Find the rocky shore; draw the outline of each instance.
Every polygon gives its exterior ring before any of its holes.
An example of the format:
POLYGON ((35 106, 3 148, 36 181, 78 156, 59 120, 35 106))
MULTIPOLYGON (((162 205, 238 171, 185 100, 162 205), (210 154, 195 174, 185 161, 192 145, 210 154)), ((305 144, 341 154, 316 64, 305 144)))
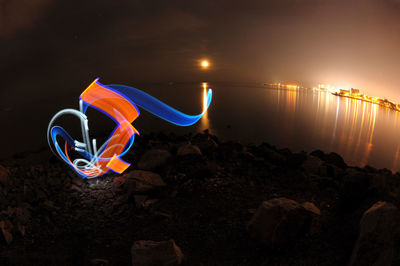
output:
POLYGON ((44 156, 44 163, 20 163, 28 159, 28 154, 16 156, 13 160, 0 162, 0 265, 238 265, 400 265, 400 228, 400 174, 384 169, 349 167, 338 154, 319 151, 294 153, 287 149, 278 149, 268 144, 254 145, 243 145, 237 142, 223 142, 207 132, 201 134, 180 136, 163 133, 144 135, 137 138, 129 154, 123 159, 133 164, 122 176, 108 175, 97 179, 83 180, 48 152, 44 156))

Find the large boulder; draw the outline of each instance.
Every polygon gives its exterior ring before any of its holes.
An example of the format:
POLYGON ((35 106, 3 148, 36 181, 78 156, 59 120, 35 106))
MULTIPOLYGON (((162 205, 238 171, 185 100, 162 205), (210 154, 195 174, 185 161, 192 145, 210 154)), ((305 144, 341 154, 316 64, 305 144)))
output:
POLYGON ((287 161, 286 157, 282 154, 278 152, 275 148, 267 144, 261 144, 259 147, 261 157, 262 157, 266 160, 276 163, 281 164, 285 164, 287 161))
POLYGON ((219 155, 220 156, 222 160, 227 160, 231 161, 232 160, 236 160, 239 155, 246 151, 246 147, 242 144, 238 142, 228 141, 229 142, 220 143, 217 150, 219 155))
POLYGON ((265 244, 270 246, 286 242, 298 237, 304 236, 306 233, 310 233, 314 230, 313 226, 319 223, 320 210, 312 203, 308 202, 301 204, 293 200, 285 198, 275 198, 264 202, 260 205, 253 217, 248 224, 247 228, 251 236, 261 241, 265 244))
POLYGON ((209 134, 205 133, 204 134, 198 133, 191 139, 191 142, 195 145, 200 148, 201 152, 204 154, 210 154, 210 153, 218 148, 218 144, 213 140, 209 134))
POLYGON ((336 153, 332 152, 328 154, 326 154, 322 151, 320 150, 316 150, 312 152, 311 151, 310 155, 315 156, 326 162, 330 164, 332 164, 340 168, 346 168, 347 166, 342 157, 336 153))
POLYGON ((132 260, 132 266, 177 266, 182 264, 183 258, 183 254, 180 248, 176 244, 174 240, 165 241, 157 242, 149 240, 141 240, 135 242, 131 248, 132 260))
POLYGON ((346 164, 341 156, 334 152, 332 152, 328 154, 324 158, 326 162, 334 165, 340 168, 346 168, 347 166, 347 164, 346 164))
POLYGON ((397 207, 389 203, 380 201, 376 203, 366 211, 361 218, 359 235, 352 254, 350 262, 350 266, 367 265, 375 265, 379 266, 394 265, 395 258, 398 258, 399 247, 396 240, 398 238, 399 218, 399 212, 397 207))
POLYGON ((10 174, 8 170, 8 169, 3 166, 0 165, 0 183, 4 185, 7 185, 9 182, 10 176, 9 176, 10 174))
POLYGON ((13 238, 12 232, 13 228, 13 224, 8 220, 0 221, 0 228, 2 232, 4 238, 7 244, 10 244, 12 242, 13 238))
POLYGON ((155 190, 159 190, 167 185, 165 183, 159 174, 147 171, 141 170, 133 170, 125 175, 124 185, 129 194, 134 193, 144 193, 155 190))
POLYGON ((367 195, 369 189, 370 183, 370 175, 364 172, 354 168, 348 168, 342 178, 341 186, 342 207, 349 210, 353 209, 360 205, 367 195))
POLYGON ((291 153, 286 156, 287 160, 287 163, 289 167, 296 168, 302 165, 302 164, 308 157, 308 155, 304 152, 301 152, 297 153, 291 153))
POLYGON ((202 154, 200 148, 196 146, 189 143, 183 145, 178 149, 177 154, 179 156, 201 156, 202 154))
POLYGON ((322 164, 323 166, 323 161, 317 157, 315 156, 309 156, 302 164, 301 166, 304 170, 307 173, 316 175, 320 175, 321 169, 322 164))
POLYGON ((139 169, 148 170, 155 170, 164 166, 165 166, 168 160, 171 156, 170 152, 166 150, 160 149, 151 149, 143 154, 138 163, 138 167, 139 169))

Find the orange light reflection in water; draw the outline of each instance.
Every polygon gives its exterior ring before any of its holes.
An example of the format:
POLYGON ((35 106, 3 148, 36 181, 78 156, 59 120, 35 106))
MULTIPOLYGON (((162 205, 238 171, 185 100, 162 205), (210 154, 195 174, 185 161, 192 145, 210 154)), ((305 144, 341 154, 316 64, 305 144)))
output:
MULTIPOLYGON (((400 155, 400 144, 397 144, 396 147, 396 151, 394 156, 392 165, 392 169, 399 169, 400 167, 400 161, 399 163, 400 155)), ((395 127, 398 132, 400 131, 400 117, 399 112, 395 112, 395 127)))
POLYGON ((210 127, 210 122, 208 117, 207 104, 207 93, 208 87, 207 89, 208 84, 205 82, 203 82, 202 85, 203 90, 203 94, 202 101, 203 111, 206 110, 201 119, 200 120, 200 126, 201 130, 209 129, 210 127))
MULTIPOLYGON (((344 112, 343 121, 340 121, 340 126, 336 126, 332 134, 332 149, 333 145, 337 145, 337 152, 348 158, 353 158, 354 161, 358 161, 360 166, 367 164, 373 145, 373 140, 378 109, 377 105, 372 104, 352 99, 344 98, 344 105, 341 105, 340 102, 337 103, 337 110, 335 120, 337 125, 337 120, 340 119, 340 112, 344 112), (344 106, 344 110, 340 110, 340 106, 344 106), (341 136, 336 140, 335 136, 341 136), (359 158, 355 158, 356 155, 359 158)), ((336 99, 340 101, 342 99, 336 99)))
MULTIPOLYGON (((307 139, 324 141, 314 145, 313 149, 322 149, 327 152, 333 151, 339 153, 351 165, 355 165, 362 166, 368 164, 374 144, 374 139, 376 128, 376 122, 379 110, 383 109, 377 105, 353 99, 337 97, 328 92, 306 90, 299 88, 295 89, 279 88, 275 95, 278 107, 277 111, 282 112, 284 121, 281 124, 281 129, 280 142, 287 143, 299 138, 296 134, 305 134, 307 139), (302 125, 309 134, 303 132, 302 125)), ((400 157, 400 143, 394 161, 397 164, 392 168, 397 168, 400 166, 397 162, 400 157)), ((396 112, 396 117, 399 122, 399 132, 400 130, 400 116, 396 112)), ((389 109, 388 112, 394 112, 389 109)), ((380 131, 380 139, 382 134, 380 131)))
MULTIPOLYGON (((284 120, 287 121, 294 121, 296 115, 297 99, 298 101, 297 94, 297 89, 279 89, 279 91, 284 90, 284 93, 278 97, 284 96, 282 97, 285 97, 282 102, 284 103, 284 120)), ((296 133, 294 129, 294 124, 292 123, 287 122, 283 124, 283 131, 286 133, 281 136, 287 141, 294 137, 292 136, 296 133)))

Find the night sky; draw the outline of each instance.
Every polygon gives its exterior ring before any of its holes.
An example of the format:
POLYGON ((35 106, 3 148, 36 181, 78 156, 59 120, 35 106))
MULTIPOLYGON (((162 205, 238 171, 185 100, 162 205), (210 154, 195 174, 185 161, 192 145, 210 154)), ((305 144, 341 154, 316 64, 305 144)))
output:
POLYGON ((220 1, 102 1, 0 0, 0 57, 1 89, 0 110, 10 110, 19 101, 29 104, 38 99, 56 99, 66 93, 79 94, 95 77, 101 77, 104 83, 119 83, 133 85, 140 82, 195 82, 200 81, 247 82, 300 82, 304 85, 311 86, 321 83, 361 88, 371 95, 385 97, 400 102, 399 76, 400 48, 400 0, 330 1, 320 0, 220 1), (210 59, 211 67, 206 72, 199 69, 199 61, 203 58, 210 59))

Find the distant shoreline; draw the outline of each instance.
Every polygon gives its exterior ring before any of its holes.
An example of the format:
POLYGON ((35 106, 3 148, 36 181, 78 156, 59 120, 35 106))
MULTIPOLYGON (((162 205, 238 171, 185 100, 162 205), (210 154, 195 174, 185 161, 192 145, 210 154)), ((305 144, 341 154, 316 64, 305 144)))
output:
POLYGON ((368 99, 366 99, 354 96, 347 95, 343 95, 337 92, 331 92, 331 94, 336 96, 348 98, 370 103, 375 104, 382 107, 393 110, 399 112, 400 110, 400 108, 396 105, 393 103, 387 100, 383 100, 377 101, 376 102, 372 100, 368 99))

